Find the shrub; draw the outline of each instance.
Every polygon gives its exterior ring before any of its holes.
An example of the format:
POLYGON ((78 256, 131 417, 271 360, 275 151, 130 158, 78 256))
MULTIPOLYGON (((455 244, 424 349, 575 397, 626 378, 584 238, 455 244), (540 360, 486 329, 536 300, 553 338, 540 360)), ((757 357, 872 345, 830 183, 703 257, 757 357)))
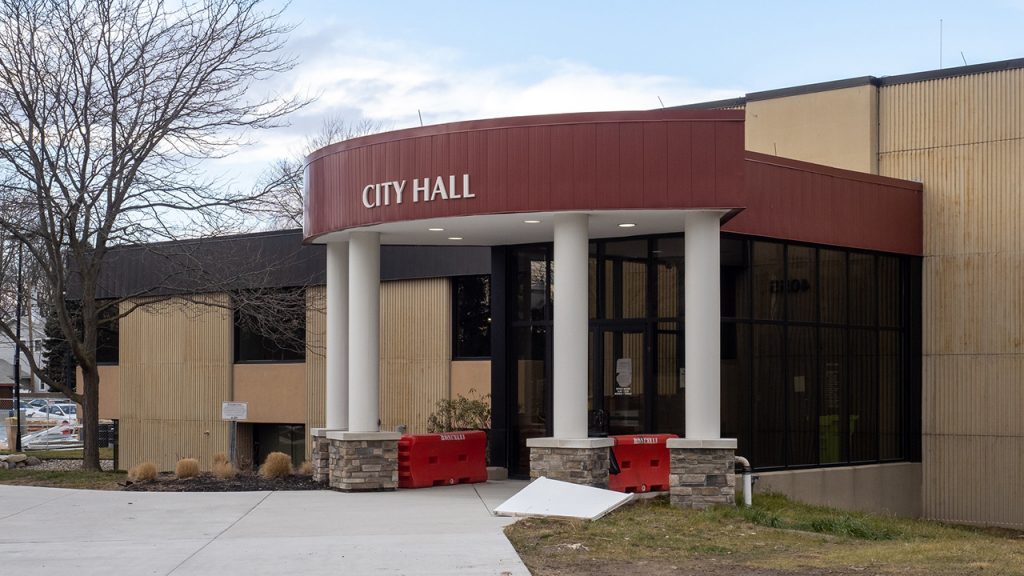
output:
POLYGON ((212 461, 214 466, 222 464, 230 462, 225 452, 218 452, 213 455, 212 461))
POLYGON ((212 469, 213 474, 218 478, 225 480, 233 478, 237 476, 237 470, 232 463, 225 461, 218 461, 215 456, 215 460, 212 469))
POLYGON ((313 472, 312 464, 308 461, 302 461, 304 462, 300 465, 298 473, 305 476, 312 476, 313 472))
POLYGON ((199 460, 192 458, 182 458, 177 463, 175 469, 175 476, 179 479, 183 479, 192 478, 198 476, 200 471, 199 460))
MULTIPOLYGON (((454 399, 442 399, 437 403, 435 411, 429 415, 427 423, 429 432, 434 433, 447 432, 463 430, 489 430, 491 417, 490 395, 486 395, 478 399, 470 399, 460 395, 454 399)), ((471 394, 476 390, 470 390, 471 394)))
POLYGON ((156 465, 152 462, 147 461, 136 465, 131 468, 128 473, 128 479, 134 482, 148 481, 156 479, 157 471, 156 465))
POLYGON ((267 457, 263 464, 259 469, 259 475, 269 479, 286 477, 292 473, 291 458, 289 455, 282 452, 272 452, 267 457))

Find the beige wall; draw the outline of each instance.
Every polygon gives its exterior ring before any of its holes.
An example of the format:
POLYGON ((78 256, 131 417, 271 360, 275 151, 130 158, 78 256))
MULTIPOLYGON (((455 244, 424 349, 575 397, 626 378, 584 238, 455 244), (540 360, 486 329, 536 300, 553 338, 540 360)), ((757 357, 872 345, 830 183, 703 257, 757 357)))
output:
POLYGON ((869 173, 877 173, 877 88, 871 85, 747 102, 746 107, 745 134, 747 150, 869 173))
POLYGON ((923 343, 923 487, 925 515, 938 520, 1024 527, 1024 369, 1024 102, 1024 71, 1019 69, 885 87, 880 90, 880 173, 924 182, 923 343))
POLYGON ((805 503, 855 510, 893 514, 902 516, 917 517, 921 515, 921 463, 892 463, 886 464, 758 473, 758 479, 754 489, 755 493, 776 492, 805 503))
POLYGON ((380 409, 382 430, 393 430, 399 425, 406 425, 409 433, 425 433, 428 415, 435 410, 438 401, 449 396, 450 384, 451 346, 451 300, 450 283, 447 278, 425 279, 385 282, 381 286, 381 356, 380 409))
POLYGON ((321 428, 325 426, 325 391, 326 361, 324 352, 326 343, 326 291, 324 286, 307 287, 306 358, 305 388, 306 406, 306 443, 307 453, 312 450, 311 432, 313 428, 321 428))
MULTIPOLYGON (((449 396, 452 389, 452 371, 459 371, 458 386, 482 388, 476 382, 485 381, 483 393, 490 393, 489 362, 451 362, 451 303, 450 282, 445 278, 385 282, 381 283, 380 384, 380 414, 382 430, 392 430, 404 423, 410 433, 425 433, 428 416, 435 408, 438 401, 449 396), (457 367, 453 364, 468 364, 457 367)), ((307 319, 307 358, 306 366, 307 430, 324 426, 325 363, 323 353, 326 318, 325 292, 323 287, 315 287, 307 291, 310 303, 307 319)), ((311 445, 307 435, 307 447, 311 445)))
MULTIPOLYGON (((99 390, 99 419, 115 420, 120 418, 120 365, 102 365, 97 367, 100 379, 99 390)), ((76 368, 76 391, 81 394, 83 390, 83 378, 81 368, 76 368)))
POLYGON ((491 386, 491 360, 458 360, 451 362, 450 369, 451 378, 450 391, 450 397, 455 398, 459 396, 475 399, 479 399, 490 394, 491 386))
POLYGON ((247 423, 306 423, 306 363, 296 363, 278 363, 234 364, 233 369, 234 400, 248 403, 247 423))
POLYGON ((226 295, 197 296, 198 304, 175 300, 141 307, 122 319, 120 325, 120 463, 125 469, 145 460, 152 460, 160 470, 172 470, 177 460, 184 457, 198 458, 204 470, 211 465, 212 454, 228 450, 228 425, 220 420, 221 402, 231 399, 232 355, 232 320, 226 295))
POLYGON ((104 419, 116 420, 120 418, 120 370, 119 366, 99 366, 98 370, 100 378, 99 393, 99 418, 104 419))

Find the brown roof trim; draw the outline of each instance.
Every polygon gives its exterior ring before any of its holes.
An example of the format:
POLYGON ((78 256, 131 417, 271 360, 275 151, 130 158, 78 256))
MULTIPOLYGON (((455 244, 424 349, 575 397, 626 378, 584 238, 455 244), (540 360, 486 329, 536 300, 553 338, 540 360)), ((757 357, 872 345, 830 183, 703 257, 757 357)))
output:
POLYGON ((735 108, 745 106, 747 99, 746 97, 733 98, 689 104, 669 107, 671 109, 698 110, 709 110, 735 108))
POLYGON ((422 137, 507 128, 521 128, 578 124, 592 124, 634 122, 663 122, 668 121, 683 122, 722 121, 744 122, 745 116, 742 111, 660 108, 654 110, 570 113, 509 117, 453 122, 386 132, 345 140, 314 151, 305 158, 307 165, 321 158, 340 152, 378 144, 422 137))
POLYGON ((1012 59, 950 68, 882 77, 876 79, 879 86, 887 86, 948 78, 1024 68, 1024 58, 1012 59))
POLYGON ((745 154, 745 161, 766 164, 834 177, 901 188, 909 190, 919 191, 923 190, 923 183, 848 170, 791 159, 772 155, 755 152, 747 150, 745 154))
POLYGON ((882 87, 949 78, 1024 68, 1024 58, 1007 60, 903 74, 883 77, 867 76, 837 80, 755 92, 748 93, 745 97, 704 102, 672 107, 678 109, 703 110, 742 106, 748 102, 765 100, 870 85, 882 87))
POLYGON ((784 88, 748 93, 746 97, 747 102, 773 99, 797 95, 835 90, 858 87, 869 85, 877 85, 877 78, 870 76, 865 76, 861 77, 824 82, 784 88))

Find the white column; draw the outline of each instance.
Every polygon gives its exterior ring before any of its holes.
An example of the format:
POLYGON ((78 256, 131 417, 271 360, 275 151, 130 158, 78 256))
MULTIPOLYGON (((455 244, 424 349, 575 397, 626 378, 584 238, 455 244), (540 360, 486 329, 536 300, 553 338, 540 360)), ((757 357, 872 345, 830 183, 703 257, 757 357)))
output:
POLYGON ((349 250, 349 318, 348 349, 349 383, 348 428, 350 432, 379 432, 379 329, 380 251, 379 232, 353 232, 350 237, 349 250))
POLYGON ((686 370, 685 415, 686 439, 720 439, 720 321, 720 215, 716 212, 691 212, 684 215, 685 231, 685 366, 686 370))
POLYGON ((586 439, 588 435, 587 407, 588 362, 588 257, 588 214, 559 214, 554 218, 554 240, 553 367, 553 432, 556 439, 586 439))
POLYGON ((347 430, 349 398, 348 381, 349 376, 348 355, 348 308, 349 280, 348 275, 349 247, 347 242, 333 242, 327 244, 326 289, 326 392, 325 396, 326 428, 332 430, 347 430))

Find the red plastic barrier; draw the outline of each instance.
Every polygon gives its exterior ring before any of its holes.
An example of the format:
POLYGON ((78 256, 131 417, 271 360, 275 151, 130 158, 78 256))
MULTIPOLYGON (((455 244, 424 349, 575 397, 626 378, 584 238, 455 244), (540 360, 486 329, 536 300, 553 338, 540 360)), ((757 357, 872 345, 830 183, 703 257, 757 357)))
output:
POLYGON ((615 443, 612 449, 620 470, 619 474, 609 475, 609 489, 621 492, 636 492, 667 491, 669 487, 670 456, 666 443, 667 439, 679 437, 674 434, 648 434, 611 436, 615 443))
POLYGON ((436 434, 418 435, 403 435, 398 443, 399 488, 416 488, 454 484, 483 482, 487 481, 486 456, 487 437, 484 431, 468 431, 436 434))

